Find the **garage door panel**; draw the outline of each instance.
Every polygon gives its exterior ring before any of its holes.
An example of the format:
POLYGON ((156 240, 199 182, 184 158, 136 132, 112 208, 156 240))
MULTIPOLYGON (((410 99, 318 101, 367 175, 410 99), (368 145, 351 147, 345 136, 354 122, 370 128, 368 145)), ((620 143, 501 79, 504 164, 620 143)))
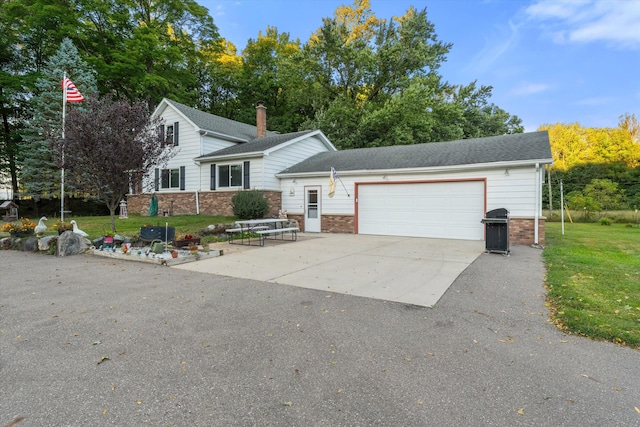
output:
POLYGON ((479 240, 484 238, 483 226, 480 221, 484 215, 484 184, 480 181, 468 182, 379 184, 360 184, 358 190, 358 232, 362 234, 371 234, 479 240))

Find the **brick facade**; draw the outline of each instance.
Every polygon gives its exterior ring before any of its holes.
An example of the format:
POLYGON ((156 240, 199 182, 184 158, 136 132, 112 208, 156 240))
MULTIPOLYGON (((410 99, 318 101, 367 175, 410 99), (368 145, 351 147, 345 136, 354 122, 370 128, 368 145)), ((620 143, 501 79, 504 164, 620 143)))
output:
MULTIPOLYGON (((534 227, 535 223, 535 218, 510 218, 509 225, 509 240, 510 244, 518 244, 531 245, 535 243, 535 231, 534 227)), ((538 244, 543 245, 545 244, 545 227, 546 217, 539 217, 538 222, 539 226, 538 233, 538 244)))
MULTIPOLYGON (((509 234, 510 244, 518 244, 531 245, 535 243, 535 232, 534 228, 535 220, 532 218, 511 218, 509 225, 509 234)), ((351 234, 354 233, 354 216, 346 215, 328 215, 326 214, 322 216, 322 232, 351 234)), ((538 242, 541 246, 545 244, 545 220, 544 216, 539 218, 538 242)), ((301 231, 304 231, 304 215, 296 214, 289 214, 288 218, 297 220, 301 231)))
MULTIPOLYGON (((354 234, 354 215, 339 215, 323 214, 321 218, 321 231, 328 233, 337 233, 354 234)), ((300 230, 304 232, 304 215, 298 214, 288 214, 287 218, 298 221, 300 230)))
MULTIPOLYGON (((156 193, 158 201, 158 214, 162 216, 168 213, 171 215, 192 215, 197 213, 196 196, 195 192, 180 192, 166 193, 156 193)), ((200 214, 205 215, 214 215, 233 216, 231 201, 236 192, 222 192, 206 191, 198 193, 198 200, 200 208, 200 214)), ((127 195, 127 208, 129 213, 139 214, 143 216, 148 216, 148 211, 152 194, 141 194, 131 195, 127 195)), ((270 217, 277 216, 281 206, 281 191, 265 191, 263 193, 269 202, 270 209, 266 216, 270 217)))

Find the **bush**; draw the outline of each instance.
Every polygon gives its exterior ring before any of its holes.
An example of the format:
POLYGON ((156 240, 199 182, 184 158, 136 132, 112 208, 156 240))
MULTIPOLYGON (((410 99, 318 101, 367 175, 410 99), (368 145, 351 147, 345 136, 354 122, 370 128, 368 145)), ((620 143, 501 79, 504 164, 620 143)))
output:
POLYGON ((232 197, 232 207, 234 215, 240 219, 252 219, 263 218, 269 210, 269 203, 261 191, 255 190, 249 190, 245 191, 240 191, 232 197))
POLYGON ((608 226, 612 224, 612 220, 610 218, 604 217, 599 220, 600 225, 603 225, 608 226))

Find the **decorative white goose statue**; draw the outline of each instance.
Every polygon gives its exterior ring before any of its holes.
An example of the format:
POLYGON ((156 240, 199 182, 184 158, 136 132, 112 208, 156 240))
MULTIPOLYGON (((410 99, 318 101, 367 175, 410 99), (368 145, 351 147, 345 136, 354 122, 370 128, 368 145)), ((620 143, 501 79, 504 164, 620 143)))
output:
POLYGON ((47 226, 43 223, 48 219, 44 216, 40 218, 40 219, 37 226, 34 229, 34 231, 36 235, 40 235, 44 234, 47 230, 47 226))
POLYGON ((72 220, 71 223, 73 226, 73 232, 84 237, 88 237, 88 234, 82 230, 78 228, 77 224, 75 220, 72 220))

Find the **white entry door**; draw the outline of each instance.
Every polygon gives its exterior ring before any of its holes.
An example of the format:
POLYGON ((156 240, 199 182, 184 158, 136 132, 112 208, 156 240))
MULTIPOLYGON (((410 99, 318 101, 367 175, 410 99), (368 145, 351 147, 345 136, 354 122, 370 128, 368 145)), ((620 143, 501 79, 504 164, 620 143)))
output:
POLYGON ((305 188, 305 223, 304 232, 321 232, 321 186, 311 186, 305 188))

